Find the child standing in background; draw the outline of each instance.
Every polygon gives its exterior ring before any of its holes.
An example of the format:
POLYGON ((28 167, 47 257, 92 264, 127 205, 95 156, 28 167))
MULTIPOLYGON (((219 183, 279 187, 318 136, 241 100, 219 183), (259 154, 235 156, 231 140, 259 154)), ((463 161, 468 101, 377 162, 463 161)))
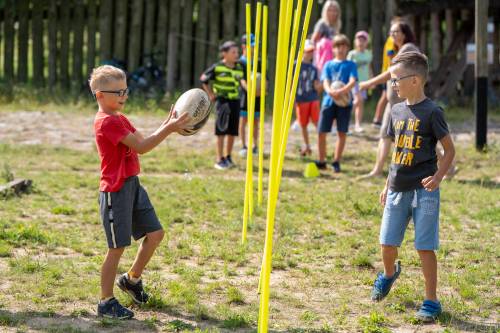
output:
MULTIPOLYGON (((368 49, 369 41, 369 34, 365 31, 360 31, 356 33, 354 42, 355 48, 348 53, 347 59, 352 61, 357 64, 358 77, 360 82, 368 80, 371 76, 371 64, 373 56, 372 51, 368 49)), ((361 125, 364 107, 364 102, 367 98, 367 91, 365 90, 360 91, 358 85, 356 85, 353 92, 355 98, 353 104, 355 111, 355 132, 359 133, 363 131, 361 125)))

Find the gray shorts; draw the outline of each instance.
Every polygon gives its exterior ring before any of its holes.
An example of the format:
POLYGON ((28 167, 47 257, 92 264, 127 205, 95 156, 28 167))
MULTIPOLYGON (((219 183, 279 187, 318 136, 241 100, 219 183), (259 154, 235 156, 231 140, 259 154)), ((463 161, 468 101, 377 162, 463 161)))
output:
POLYGON ((101 218, 106 235, 108 246, 110 248, 117 248, 129 246, 131 243, 131 235, 136 240, 140 239, 148 233, 163 229, 157 217, 154 209, 145 190, 141 185, 137 176, 127 178, 119 192, 100 192, 99 198, 101 218))

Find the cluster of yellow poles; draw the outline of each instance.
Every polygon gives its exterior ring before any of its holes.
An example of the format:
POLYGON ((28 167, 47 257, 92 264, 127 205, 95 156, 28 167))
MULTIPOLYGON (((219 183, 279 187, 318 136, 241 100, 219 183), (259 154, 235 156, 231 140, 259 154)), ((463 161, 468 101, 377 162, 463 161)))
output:
MULTIPOLYGON (((275 213, 289 131, 294 105, 296 92, 313 0, 308 0, 302 28, 299 46, 297 50, 297 40, 301 18, 303 0, 284 0, 280 0, 276 63, 276 69, 274 91, 272 133, 268 187, 266 231, 265 241, 259 285, 260 298, 258 332, 266 333, 268 328, 269 310, 270 280, 275 213), (298 2, 294 11, 293 7, 294 1, 298 2)), ((251 24, 250 14, 251 8, 249 4, 246 5, 247 53, 247 73, 248 119, 249 133, 248 137, 247 166, 242 238, 242 243, 246 242, 247 224, 253 213, 253 190, 252 165, 253 129, 255 104, 256 78, 259 49, 262 5, 259 1, 256 10, 255 39, 255 52, 251 54, 250 40, 251 24), (255 59, 252 64, 251 57, 255 59)), ((267 38, 267 6, 264 6, 261 90, 261 104, 259 150, 259 171, 258 204, 262 204, 262 177, 264 124, 267 38)))
MULTIPOLYGON (((246 3, 246 32, 247 36, 246 40, 247 60, 247 102, 248 130, 246 176, 243 220, 242 237, 242 243, 246 243, 248 221, 252 218, 254 205, 253 198, 253 157, 252 153, 255 112, 255 100, 257 85, 257 69, 259 60, 260 42, 260 32, 262 17, 262 5, 259 1, 257 4, 255 28, 255 48, 253 54, 251 47, 251 5, 246 3)), ((267 61, 267 39, 268 7, 263 5, 262 49, 261 62, 260 99, 260 124, 259 147, 258 151, 259 155, 258 182, 258 204, 262 206, 263 178, 263 154, 264 134, 265 100, 267 61)))

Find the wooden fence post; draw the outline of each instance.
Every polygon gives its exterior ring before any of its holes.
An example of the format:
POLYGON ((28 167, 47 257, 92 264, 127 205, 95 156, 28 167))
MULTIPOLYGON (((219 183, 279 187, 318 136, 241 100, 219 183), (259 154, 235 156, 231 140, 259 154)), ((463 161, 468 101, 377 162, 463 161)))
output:
POLYGON ((430 70, 432 71, 436 70, 439 65, 439 60, 441 57, 442 52, 442 48, 441 44, 442 42, 441 25, 441 21, 440 17, 439 12, 433 11, 431 14, 430 19, 431 45, 431 66, 430 70))
POLYGON ((141 45, 143 28, 142 30, 143 10, 143 0, 132 0, 131 20, 130 31, 128 35, 129 37, 127 67, 129 72, 133 72, 139 65, 142 61, 141 60, 143 54, 141 45))
POLYGON ((83 0, 75 0, 74 5, 75 4, 73 13, 74 13, 72 22, 73 30, 73 55, 72 78, 72 87, 78 91, 81 89, 83 82, 83 52, 84 30, 84 7, 83 0))
POLYGON ((382 65, 382 61, 383 45, 384 42, 382 29, 384 20, 384 0, 371 0, 371 16, 372 38, 372 44, 373 60, 372 62, 374 73, 379 73, 381 69, 382 65))
POLYGON ((87 45, 87 51, 86 72, 88 77, 95 66, 96 54, 96 41, 97 19, 97 11, 96 0, 88 0, 88 12, 87 45))
MULTIPOLYGON (((115 3, 114 13, 115 17, 115 22, 113 26, 112 26, 115 33, 113 37, 113 58, 122 61, 127 61, 127 32, 128 14, 129 0, 120 0, 115 3)), ((127 70, 131 72, 131 68, 127 65, 127 70)))
MULTIPOLYGON (((196 32, 195 57, 195 69, 193 75, 193 81, 195 86, 199 86, 199 78, 202 73, 207 65, 206 57, 207 53, 207 46, 206 41, 208 36, 207 32, 208 12, 208 1, 198 1, 198 19, 196 25, 196 32)), ((243 2, 240 2, 240 7, 243 2)))
POLYGON ((156 37, 155 50, 159 52, 158 57, 159 64, 164 70, 167 63, 167 47, 169 27, 168 6, 168 0, 159 0, 158 5, 158 15, 156 37))
POLYGON ((28 21, 30 13, 29 4, 30 6, 29 0, 17 0, 19 29, 18 27, 18 52, 17 65, 18 63, 17 72, 17 78, 18 82, 26 83, 28 78, 28 59, 29 25, 29 21, 28 21))
POLYGON ((219 0, 210 0, 210 7, 212 11, 211 19, 212 21, 209 28, 209 40, 212 45, 209 49, 209 63, 216 62, 219 58, 218 53, 219 42, 220 44, 219 35, 220 11, 219 0))
POLYGON ((476 128, 476 148, 482 151, 487 143, 487 114, 488 96, 487 92, 488 88, 488 71, 487 48, 487 41, 488 35, 487 31, 488 13, 488 0, 475 0, 475 43, 476 47, 475 58, 475 106, 476 128))
POLYGON ((366 0, 357 0, 356 7, 356 14, 357 18, 356 31, 363 30, 368 30, 370 23, 370 13, 369 8, 370 10, 369 2, 366 0))
POLYGON ((342 33, 346 35, 351 41, 352 39, 354 34, 355 16, 354 6, 353 1, 346 1, 345 20, 345 27, 342 28, 342 33))
POLYGON ((4 44, 4 74, 5 80, 9 83, 13 81, 14 75, 14 43, 15 33, 14 26, 15 4, 15 0, 8 0, 5 2, 4 15, 4 24, 3 28, 5 41, 4 44))
POLYGON ((56 85, 57 79, 57 22, 58 18, 57 13, 57 8, 58 4, 56 0, 51 0, 49 4, 48 11, 48 49, 49 52, 48 57, 48 86, 50 90, 56 85))
POLYGON ((446 9, 445 13, 446 31, 446 38, 445 49, 447 50, 451 44, 455 34, 456 26, 455 20, 456 20, 454 16, 455 14, 453 10, 454 9, 446 9))
POLYGON ((112 55, 112 51, 113 15, 113 0, 100 0, 99 11, 99 34, 100 38, 99 43, 99 63, 103 63, 103 61, 111 59, 112 55))
POLYGON ((70 6, 72 1, 66 0, 60 2, 60 24, 58 24, 59 28, 60 52, 60 84, 63 89, 67 89, 69 85, 69 54, 70 32, 71 29, 70 24, 70 6))
POLYGON ((145 10, 144 31, 144 35, 143 50, 144 54, 149 54, 153 52, 154 38, 155 13, 156 7, 156 1, 146 0, 145 3, 145 10))
POLYGON ((180 86, 183 91, 189 89, 192 75, 192 47, 193 39, 192 41, 193 19, 193 0, 184 0, 184 5, 182 13, 183 20, 182 25, 181 43, 180 76, 180 86))
POLYGON ((176 77, 178 66, 177 67, 178 61, 177 55, 178 49, 179 28, 180 22, 180 6, 179 1, 171 1, 170 4, 170 13, 174 13, 170 17, 169 27, 168 44, 167 71, 167 85, 166 89, 168 94, 172 96, 175 92, 176 84, 176 77))
POLYGON ((33 82, 36 87, 41 87, 44 83, 44 49, 43 40, 44 36, 43 17, 44 8, 46 7, 47 1, 43 0, 33 1, 32 20, 32 50, 33 72, 33 82))

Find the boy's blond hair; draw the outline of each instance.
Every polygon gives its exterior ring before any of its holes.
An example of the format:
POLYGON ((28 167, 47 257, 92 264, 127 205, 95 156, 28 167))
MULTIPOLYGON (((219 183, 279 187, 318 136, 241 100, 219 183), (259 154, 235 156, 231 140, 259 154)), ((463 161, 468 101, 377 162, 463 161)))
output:
POLYGON ((350 41, 346 35, 342 34, 337 34, 333 39, 332 47, 333 45, 333 47, 341 45, 346 45, 349 49, 350 47, 350 41))
POLYGON ((105 88, 110 82, 124 80, 126 81, 126 75, 123 70, 113 66, 109 65, 103 65, 93 69, 89 79, 89 85, 92 92, 94 93, 98 90, 105 88))
POLYGON ((414 51, 410 51, 406 52, 400 53, 391 61, 391 66, 400 65, 404 69, 411 73, 421 77, 423 79, 423 83, 427 81, 428 73, 428 61, 427 56, 420 52, 414 51))

